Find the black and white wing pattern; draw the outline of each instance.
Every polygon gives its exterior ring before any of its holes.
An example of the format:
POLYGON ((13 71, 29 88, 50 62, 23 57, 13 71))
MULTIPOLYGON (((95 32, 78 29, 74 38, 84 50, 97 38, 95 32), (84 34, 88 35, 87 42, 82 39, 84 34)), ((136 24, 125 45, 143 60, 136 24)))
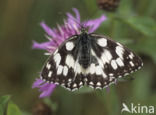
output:
POLYGON ((134 53, 127 48, 121 44, 112 40, 105 36, 94 34, 90 34, 90 35, 93 39, 94 42, 92 42, 91 54, 95 59, 94 58, 94 62, 91 63, 90 69, 86 77, 87 77, 87 79, 86 84, 91 87, 96 88, 103 88, 108 86, 113 83, 115 83, 117 79, 127 75, 134 72, 141 68, 142 65, 143 67, 143 63, 140 57, 139 57, 134 53))
POLYGON ((73 36, 68 39, 61 44, 50 57, 44 66, 41 75, 41 79, 42 79, 50 83, 52 83, 60 85, 64 87, 73 91, 85 85, 95 88, 104 88, 115 82, 118 78, 122 77, 139 69, 140 69, 143 64, 141 59, 134 53, 121 44, 110 39, 104 36, 99 35, 95 34, 88 34, 84 32, 82 34, 73 36))
POLYGON ((84 78, 82 74, 77 74, 80 73, 81 69, 77 59, 78 55, 77 44, 76 44, 78 37, 77 35, 71 37, 70 38, 62 43, 60 47, 58 47, 50 57, 43 68, 41 75, 41 79, 42 79, 50 83, 52 83, 60 85, 70 90, 74 90, 78 89, 84 85, 84 78))

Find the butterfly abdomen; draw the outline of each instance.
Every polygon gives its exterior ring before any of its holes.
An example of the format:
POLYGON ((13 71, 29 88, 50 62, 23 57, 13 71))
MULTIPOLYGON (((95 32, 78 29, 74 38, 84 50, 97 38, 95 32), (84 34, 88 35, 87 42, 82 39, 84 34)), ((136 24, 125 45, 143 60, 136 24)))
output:
POLYGON ((82 65, 83 68, 87 68, 90 64, 90 42, 89 37, 85 32, 83 36, 79 36, 81 37, 80 40, 80 44, 79 42, 80 47, 81 47, 79 52, 81 52, 79 57, 79 61, 80 65, 82 65))

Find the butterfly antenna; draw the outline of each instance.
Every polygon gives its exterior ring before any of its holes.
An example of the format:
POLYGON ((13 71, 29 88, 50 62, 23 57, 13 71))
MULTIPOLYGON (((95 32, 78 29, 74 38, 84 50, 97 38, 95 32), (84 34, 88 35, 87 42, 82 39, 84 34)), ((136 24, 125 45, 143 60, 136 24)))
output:
POLYGON ((78 28, 82 29, 86 27, 78 21, 78 20, 73 17, 70 17, 70 19, 74 21, 78 26, 78 28))

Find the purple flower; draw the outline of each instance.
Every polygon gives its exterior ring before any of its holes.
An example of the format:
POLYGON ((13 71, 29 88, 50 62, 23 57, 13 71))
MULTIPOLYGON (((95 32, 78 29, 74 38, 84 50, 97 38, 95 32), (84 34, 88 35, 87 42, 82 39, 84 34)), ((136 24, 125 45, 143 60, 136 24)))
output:
MULTIPOLYGON (((56 30, 56 28, 51 29, 50 27, 45 24, 45 22, 41 22, 40 24, 45 31, 46 33, 46 39, 47 37, 48 41, 43 43, 38 43, 35 41, 33 41, 33 48, 35 49, 39 49, 46 50, 49 52, 45 54, 49 54, 53 52, 63 41, 67 39, 71 36, 76 34, 80 34, 80 30, 82 26, 86 28, 88 28, 88 33, 92 33, 93 32, 99 27, 102 22, 106 20, 106 16, 103 15, 99 18, 92 20, 90 20, 82 22, 80 20, 80 15, 78 10, 74 8, 73 9, 73 10, 76 16, 74 17, 72 14, 68 13, 67 14, 67 18, 68 19, 64 20, 64 25, 58 25, 56 30)), ((42 92, 40 96, 41 98, 43 97, 50 96, 56 86, 56 85, 51 83, 47 83, 37 78, 32 87, 35 88, 40 88, 38 89, 42 92)))
POLYGON ((46 83, 40 79, 36 79, 36 80, 33 84, 32 88, 39 88, 39 91, 43 92, 40 94, 40 98, 42 98, 46 96, 50 96, 54 89, 55 89, 56 85, 54 84, 46 83))

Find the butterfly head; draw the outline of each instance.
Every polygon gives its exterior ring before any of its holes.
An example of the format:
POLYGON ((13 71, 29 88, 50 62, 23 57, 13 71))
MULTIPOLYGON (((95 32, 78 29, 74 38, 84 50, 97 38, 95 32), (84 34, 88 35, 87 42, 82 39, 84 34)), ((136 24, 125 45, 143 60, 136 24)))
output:
POLYGON ((88 33, 86 28, 85 27, 81 27, 80 34, 84 34, 88 33))
POLYGON ((86 28, 85 27, 81 27, 80 34, 80 36, 79 36, 82 42, 87 42, 88 40, 88 32, 86 28))

